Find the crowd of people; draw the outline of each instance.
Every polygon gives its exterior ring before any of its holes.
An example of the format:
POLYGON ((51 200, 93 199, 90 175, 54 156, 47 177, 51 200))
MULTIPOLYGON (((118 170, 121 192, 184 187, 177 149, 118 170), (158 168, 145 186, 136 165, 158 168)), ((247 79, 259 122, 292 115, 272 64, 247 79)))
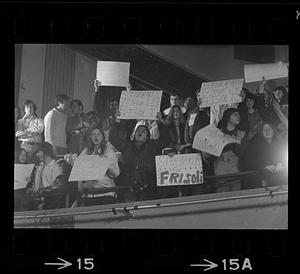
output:
MULTIPOLYGON (((30 210, 63 206, 63 202, 59 200, 44 199, 42 194, 63 189, 66 185, 74 162, 73 155, 97 155, 109 159, 110 165, 103 179, 76 182, 75 189, 77 193, 73 198, 81 201, 82 205, 106 204, 173 197, 178 196, 178 189, 173 187, 157 187, 156 176, 155 156, 191 153, 199 153, 202 158, 204 176, 230 174, 245 171, 257 171, 256 177, 233 179, 220 179, 217 184, 211 184, 208 189, 207 184, 182 187, 182 195, 204 194, 212 187, 214 192, 218 192, 281 184, 286 183, 287 173, 288 91, 287 87, 279 86, 272 90, 266 89, 266 82, 264 78, 255 91, 241 90, 241 102, 237 104, 218 106, 219 113, 212 107, 201 108, 200 90, 196 90, 195 97, 188 97, 182 102, 177 94, 170 95, 170 106, 157 114, 157 120, 119 120, 120 112, 117 100, 110 100, 106 110, 100 114, 93 110, 85 113, 83 103, 77 99, 70 100, 69 96, 62 94, 56 96, 55 107, 47 113, 43 119, 36 114, 37 108, 33 101, 27 99, 23 105, 24 115, 21 119, 20 107, 15 106, 15 163, 22 164, 34 163, 34 168, 26 188, 15 192, 15 210, 30 210), (192 145, 196 132, 212 123, 226 135, 240 139, 240 144, 235 143, 225 146, 220 158, 194 149, 192 145), (97 190, 109 188, 109 192, 97 193, 97 190), (68 118, 67 113, 69 106, 73 116, 68 118), (116 186, 123 190, 117 191, 116 186)), ((95 87, 99 90, 100 83, 96 80, 95 87)))

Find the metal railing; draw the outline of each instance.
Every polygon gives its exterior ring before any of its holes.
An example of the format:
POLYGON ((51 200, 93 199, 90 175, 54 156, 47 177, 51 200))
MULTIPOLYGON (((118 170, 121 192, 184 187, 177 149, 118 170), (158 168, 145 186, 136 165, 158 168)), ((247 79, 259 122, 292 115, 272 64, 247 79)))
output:
MULTIPOLYGON (((57 198, 64 199, 64 204, 66 208, 72 207, 73 206, 80 201, 84 201, 85 197, 91 194, 91 195, 104 194, 110 192, 115 192, 120 194, 124 191, 134 191, 131 186, 119 186, 111 187, 89 190, 82 193, 78 192, 76 187, 70 188, 71 184, 69 182, 64 184, 61 188, 53 190, 45 188, 39 195, 43 196, 44 195, 53 199, 57 198), (71 201, 70 198, 72 196, 74 200, 74 196, 76 201, 71 201)), ((214 189, 219 186, 225 183, 229 185, 231 181, 235 181, 239 180, 243 185, 243 179, 252 176, 260 176, 259 172, 255 171, 249 171, 245 172, 233 173, 228 174, 209 176, 203 176, 203 184, 199 185, 191 185, 194 186, 200 186, 204 189, 212 191, 210 192, 205 191, 205 194, 214 193, 214 189)), ((183 197, 183 190, 185 186, 182 186, 173 186, 178 188, 177 189, 177 197, 183 197)), ((175 196, 168 198, 175 198, 175 196)), ((193 195, 192 193, 188 195, 193 195)))

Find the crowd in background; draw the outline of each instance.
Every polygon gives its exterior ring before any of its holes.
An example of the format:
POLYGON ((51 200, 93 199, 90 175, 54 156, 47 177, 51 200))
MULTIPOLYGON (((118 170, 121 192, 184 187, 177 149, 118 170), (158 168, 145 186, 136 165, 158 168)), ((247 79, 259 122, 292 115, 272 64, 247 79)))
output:
MULTIPOLYGON (((286 183, 287 174, 288 118, 288 87, 278 86, 273 91, 266 88, 266 80, 263 79, 256 90, 252 91, 243 88, 240 95, 242 101, 236 104, 201 108, 200 90, 195 91, 195 97, 181 98, 175 94, 170 94, 170 106, 158 113, 156 120, 119 120, 119 100, 109 100, 106 109, 100 114, 93 110, 84 113, 84 107, 81 101, 62 94, 56 96, 55 106, 47 113, 43 119, 36 114, 37 108, 33 101, 27 99, 23 105, 24 116, 22 118, 19 106, 15 107, 15 163, 22 164, 31 163, 35 165, 26 188, 15 192, 15 210, 29 210, 64 206, 62 200, 57 199, 46 203, 39 194, 46 190, 57 191, 66 184, 74 161, 71 155, 98 155, 110 159, 110 165, 103 179, 91 181, 77 182, 74 189, 78 192, 74 199, 84 197, 82 205, 104 204, 173 197, 178 194, 178 189, 173 187, 157 187, 156 180, 155 156, 191 153, 201 153, 204 176, 230 174, 245 171, 257 171, 257 177, 230 180, 220 179, 217 184, 212 185, 214 192, 219 192, 274 185, 286 183), (228 144, 219 158, 193 149, 192 145, 196 132, 212 123, 226 135, 240 139, 240 144, 228 144), (96 190, 115 187, 116 186, 124 187, 121 192, 113 190, 105 193, 97 193, 96 190), (72 117, 66 116, 69 106, 72 112, 72 117), (38 203, 34 197, 40 197, 38 203)), ((182 195, 190 195, 207 193, 207 184, 182 187, 182 195)), ((99 82, 95 80, 95 88, 99 91, 99 82)))

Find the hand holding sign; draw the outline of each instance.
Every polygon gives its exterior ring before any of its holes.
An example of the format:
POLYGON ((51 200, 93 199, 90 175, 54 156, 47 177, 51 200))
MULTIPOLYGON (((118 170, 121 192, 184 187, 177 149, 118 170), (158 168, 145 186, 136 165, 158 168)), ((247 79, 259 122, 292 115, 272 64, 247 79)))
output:
POLYGON ((244 79, 234 79, 232 80, 219 81, 209 82, 203 82, 201 86, 200 94, 201 100, 201 107, 208 107, 214 105, 221 105, 241 102, 240 92, 242 88, 244 79))
POLYGON ((286 63, 271 63, 267 64, 245 64, 244 67, 245 83, 252 82, 261 81, 261 80, 263 76, 266 80, 272 79, 283 78, 288 77, 288 67, 286 63))
POLYGON ((210 154, 215 156, 220 157, 224 148, 227 144, 234 143, 238 143, 238 144, 242 141, 240 140, 224 134, 218 129, 212 125, 208 125, 207 127, 201 129, 196 133, 193 144, 193 148, 210 154))
POLYGON ((156 120, 157 118, 157 113, 159 112, 160 108, 162 94, 162 90, 148 90, 140 91, 124 90, 121 95, 120 102, 120 116, 117 117, 120 119, 135 119, 156 120))
POLYGON ((157 185, 159 186, 182 185, 203 184, 203 179, 202 164, 201 155, 197 153, 190 154, 183 154, 179 155, 177 154, 172 157, 166 156, 155 156, 156 163, 157 185))
POLYGON ((97 80, 100 81, 102 86, 111 86, 124 87, 128 87, 129 85, 129 77, 130 63, 126 62, 122 62, 102 61, 98 61, 97 64, 97 80))
POLYGON ((70 174, 69 181, 79 181, 98 180, 103 179, 106 173, 107 169, 111 166, 112 162, 112 159, 105 157, 101 157, 98 155, 80 155, 76 160, 70 174))

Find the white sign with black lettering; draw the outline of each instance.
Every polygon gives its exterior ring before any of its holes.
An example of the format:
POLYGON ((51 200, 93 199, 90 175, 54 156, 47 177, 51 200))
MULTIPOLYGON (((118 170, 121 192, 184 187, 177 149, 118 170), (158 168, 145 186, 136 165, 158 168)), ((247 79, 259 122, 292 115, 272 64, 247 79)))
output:
POLYGON ((123 90, 120 99, 119 107, 120 111, 120 115, 119 119, 144 119, 155 120, 160 109, 161 100, 162 96, 162 90, 142 90, 138 91, 128 90, 123 90))
POLYGON ((225 146, 231 143, 236 143, 240 144, 241 140, 238 139, 233 137, 229 136, 226 135, 213 125, 208 125, 208 126, 199 130, 196 134, 194 138, 193 144, 193 148, 210 154, 215 156, 220 157, 225 146))
POLYGON ((232 79, 234 80, 229 80, 209 82, 203 82, 201 86, 200 94, 201 102, 201 107, 208 107, 214 105, 219 105, 235 103, 239 103, 242 99, 240 95, 243 85, 244 79, 232 79))
POLYGON ((175 155, 171 157, 166 155, 160 156, 155 156, 156 163, 157 185, 160 186, 188 185, 201 184, 203 183, 203 179, 202 162, 201 155, 197 153, 193 153, 191 154, 185 154, 175 155))

